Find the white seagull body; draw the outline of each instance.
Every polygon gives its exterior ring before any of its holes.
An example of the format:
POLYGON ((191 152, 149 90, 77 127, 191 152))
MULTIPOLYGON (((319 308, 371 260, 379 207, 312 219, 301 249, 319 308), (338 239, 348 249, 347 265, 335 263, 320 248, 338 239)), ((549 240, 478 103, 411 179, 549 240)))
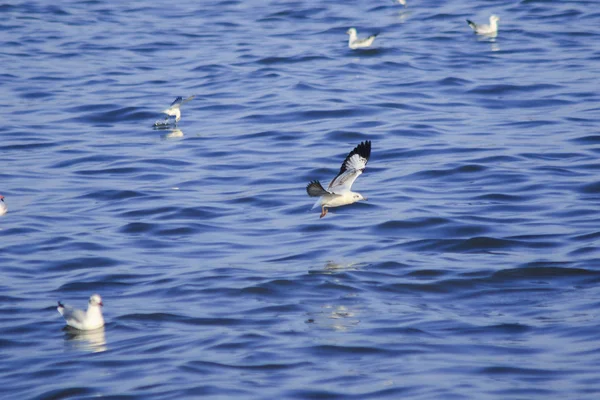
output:
POLYGON ((357 36, 357 30, 354 28, 350 28, 346 33, 349 37, 348 45, 350 49, 354 49, 370 47, 373 42, 378 34, 378 33, 372 35, 367 38, 363 39, 359 39, 357 36))
POLYGON ((0 195, 0 216, 6 214, 8 210, 8 208, 5 202, 4 201, 4 196, 0 195))
POLYGON ((354 182, 363 172, 370 157, 371 149, 371 141, 365 141, 356 146, 348 155, 343 162, 339 173, 331 182, 326 190, 322 187, 321 183, 317 180, 310 182, 305 189, 310 197, 320 197, 312 208, 320 205, 322 209, 321 218, 327 214, 329 207, 336 207, 351 204, 361 200, 367 200, 367 198, 362 196, 360 193, 352 192, 351 188, 354 182))
POLYGON ((168 115, 169 117, 171 116, 175 116, 175 122, 178 123, 181 118, 181 114, 180 107, 184 104, 190 101, 195 98, 195 95, 194 95, 185 99, 185 100, 181 97, 177 97, 170 106, 170 107, 162 111, 163 113, 168 115))
POLYGON ((490 18, 490 25, 481 24, 477 24, 467 19, 467 23, 473 30, 476 34, 487 35, 496 35, 498 30, 498 26, 497 22, 501 19, 493 14, 490 18))
POLYGON ((76 329, 85 331, 98 329, 105 325, 101 309, 103 305, 101 297, 95 294, 90 297, 87 311, 77 309, 63 305, 60 301, 58 304, 57 310, 64 318, 68 326, 72 327, 76 329))

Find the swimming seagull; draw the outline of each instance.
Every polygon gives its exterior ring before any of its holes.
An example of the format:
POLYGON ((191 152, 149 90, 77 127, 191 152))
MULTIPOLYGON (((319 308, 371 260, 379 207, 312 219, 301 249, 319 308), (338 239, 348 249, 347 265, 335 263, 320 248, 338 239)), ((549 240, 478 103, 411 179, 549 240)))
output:
POLYGON ((3 215, 7 213, 8 209, 6 204, 4 201, 4 196, 0 195, 0 215, 3 215))
POLYGON ((175 123, 177 124, 181 118, 181 114, 180 107, 184 104, 190 101, 195 98, 195 95, 192 95, 184 100, 182 97, 177 97, 170 106, 170 107, 162 111, 164 113, 168 116, 165 120, 168 120, 170 116, 175 116, 175 123))
POLYGON ((328 212, 327 208, 332 207, 336 207, 351 204, 361 200, 367 200, 367 198, 358 193, 351 191, 352 184, 364 170, 371 154, 371 141, 368 140, 359 144, 348 154, 343 163, 337 176, 331 182, 326 191, 318 180, 311 181, 306 188, 308 195, 312 197, 320 197, 312 208, 314 208, 319 204, 322 208, 322 212, 319 218, 323 218, 328 212))
POLYGON ((374 34, 365 39, 358 39, 357 34, 357 30, 354 28, 349 28, 346 34, 350 35, 348 45, 350 49, 365 48, 371 46, 376 37, 379 33, 374 34))
POLYGON ((97 294, 95 294, 90 297, 87 311, 72 308, 72 307, 63 305, 59 300, 57 310, 63 316, 68 326, 84 331, 97 329, 104 326, 104 321, 101 308, 103 305, 101 297, 97 294))
POLYGON ((498 28, 497 22, 501 19, 493 14, 489 19, 490 23, 489 25, 481 24, 476 24, 468 19, 466 20, 469 26, 473 29, 476 34, 489 35, 497 34, 498 28))

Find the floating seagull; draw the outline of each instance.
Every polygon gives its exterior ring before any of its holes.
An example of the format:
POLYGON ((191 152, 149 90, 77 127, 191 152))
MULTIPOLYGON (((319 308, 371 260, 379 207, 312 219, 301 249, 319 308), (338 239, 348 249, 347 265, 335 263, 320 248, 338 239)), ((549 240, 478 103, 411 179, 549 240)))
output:
MULTIPOLYGON (((180 107, 184 104, 190 101, 196 97, 193 95, 184 100, 182 97, 177 97, 169 107, 161 112, 168 115, 165 119, 165 122, 168 121, 170 116, 175 116, 175 124, 177 124, 181 118, 181 114, 180 107)), ((155 125, 159 124, 158 121, 155 125)))
POLYGON ((395 4, 396 3, 403 5, 405 8, 406 6, 406 0, 395 0, 395 4))
POLYGON ((501 19, 493 14, 490 18, 490 25, 480 24, 476 24, 468 19, 466 20, 469 26, 473 29, 476 34, 489 35, 497 34, 498 28, 497 22, 501 19))
POLYGON ((3 215, 7 213, 8 209, 8 208, 5 202, 4 201, 4 196, 0 195, 0 215, 3 215))
POLYGON ((72 308, 72 307, 63 305, 59 300, 57 310, 63 316, 68 326, 84 331, 97 329, 104 326, 104 321, 101 308, 103 305, 101 297, 97 294, 95 294, 90 297, 87 311, 72 308))
POLYGON ((327 208, 332 207, 336 207, 351 204, 361 200, 367 200, 367 198, 358 193, 351 191, 352 184, 364 170, 369 159, 371 151, 371 142, 367 140, 356 146, 348 155, 343 162, 339 173, 330 183, 326 191, 318 180, 311 181, 306 188, 308 195, 312 197, 320 197, 312 208, 314 208, 319 204, 322 208, 322 212, 320 218, 324 217, 328 212, 327 208))
POLYGON ((350 49, 365 48, 371 46, 376 37, 379 33, 374 34, 365 39, 358 39, 357 32, 355 28, 349 28, 346 34, 350 35, 348 45, 350 49))

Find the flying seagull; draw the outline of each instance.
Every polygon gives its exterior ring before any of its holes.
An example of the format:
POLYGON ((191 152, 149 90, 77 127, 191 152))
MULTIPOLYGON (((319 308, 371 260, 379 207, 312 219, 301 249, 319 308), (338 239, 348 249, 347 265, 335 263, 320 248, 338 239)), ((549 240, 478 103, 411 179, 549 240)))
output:
POLYGON ((498 25, 497 22, 501 19, 493 14, 489 19, 490 23, 489 25, 483 24, 476 24, 468 19, 466 20, 468 24, 473 30, 476 34, 487 35, 493 35, 497 33, 498 29, 498 25))
POLYGON ((367 198, 358 193, 350 191, 353 183, 364 170, 371 154, 371 141, 367 140, 359 144, 348 154, 343 163, 337 176, 331 182, 326 191, 318 180, 311 181, 306 188, 308 195, 312 197, 320 197, 312 208, 320 205, 322 209, 320 217, 322 219, 327 213, 329 207, 336 207, 351 204, 361 200, 367 200, 367 198))
POLYGON ((376 37, 379 33, 374 34, 365 39, 358 39, 357 35, 357 31, 355 28, 351 28, 345 33, 349 35, 349 40, 348 45, 350 49, 365 48, 371 46, 376 37))
POLYGON ((97 329, 104 326, 104 321, 101 308, 103 305, 101 297, 97 294, 95 294, 90 297, 87 311, 71 308, 73 307, 63 305, 59 300, 57 310, 63 316, 68 326, 84 331, 97 329))
POLYGON ((0 195, 0 215, 3 215, 7 213, 8 209, 8 208, 5 202, 4 201, 4 196, 0 195))
POLYGON ((196 97, 193 95, 184 100, 182 97, 177 97, 170 106, 170 107, 162 111, 164 114, 168 114, 165 120, 168 120, 170 116, 175 116, 175 123, 177 124, 181 118, 181 114, 180 107, 184 104, 190 101, 196 97))

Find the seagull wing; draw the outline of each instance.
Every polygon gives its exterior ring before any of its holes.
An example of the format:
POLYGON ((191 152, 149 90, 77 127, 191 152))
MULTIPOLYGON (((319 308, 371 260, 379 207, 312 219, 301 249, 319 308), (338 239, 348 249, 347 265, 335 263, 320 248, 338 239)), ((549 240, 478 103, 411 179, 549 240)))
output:
POLYGON ((190 101, 196 97, 197 96, 193 95, 185 99, 180 102, 180 106, 190 101))
POLYGON ((466 20, 469 26, 475 31, 479 30, 478 29, 478 28, 477 24, 467 19, 468 20, 466 20))
POLYGON ((182 104, 183 100, 184 99, 180 96, 179 96, 171 103, 170 108, 172 108, 176 106, 180 106, 182 104))
POLYGON ((330 192, 326 191, 318 180, 314 180, 309 183, 306 188, 307 194, 311 197, 319 197, 327 194, 331 194, 330 192))
POLYGON ((363 172, 370 157, 371 149, 371 141, 365 141, 356 146, 348 155, 344 161, 337 176, 332 180, 328 187, 328 191, 335 194, 339 194, 350 191, 354 182, 358 177, 363 172))
POLYGON ((83 311, 69 306, 65 306, 59 303, 58 311, 64 318, 68 326, 72 326, 77 328, 81 326, 84 322, 87 314, 83 311))

